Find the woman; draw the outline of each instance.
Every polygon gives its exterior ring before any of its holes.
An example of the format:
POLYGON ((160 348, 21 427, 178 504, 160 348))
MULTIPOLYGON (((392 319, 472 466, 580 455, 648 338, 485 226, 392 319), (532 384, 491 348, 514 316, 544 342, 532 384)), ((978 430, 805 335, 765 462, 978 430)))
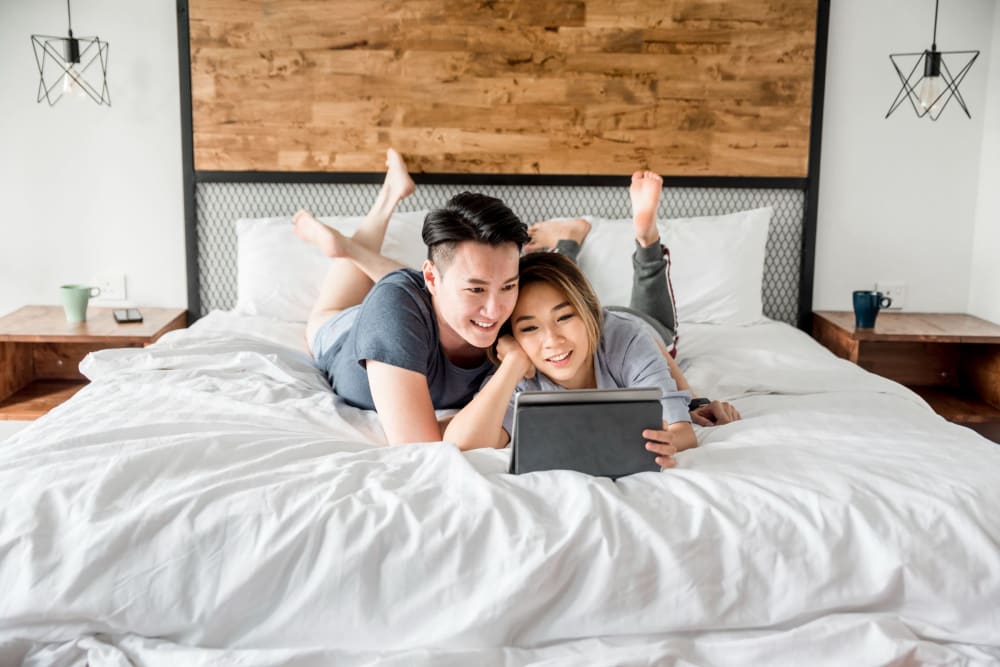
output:
MULTIPOLYGON (((636 272, 631 309, 602 309, 587 279, 569 258, 555 253, 532 253, 521 258, 519 296, 512 315, 495 346, 500 365, 470 404, 454 417, 445 436, 460 443, 478 439, 484 446, 503 447, 509 442, 512 419, 513 395, 518 391, 653 386, 662 390, 663 428, 642 431, 647 445, 661 467, 673 467, 673 454, 698 445, 688 411, 689 391, 679 389, 671 371, 683 380, 666 347, 673 344, 673 311, 655 217, 663 179, 650 172, 634 173, 630 190, 637 248, 632 260, 636 272)), ((718 423, 740 418, 736 410, 727 404, 719 404, 718 423)))

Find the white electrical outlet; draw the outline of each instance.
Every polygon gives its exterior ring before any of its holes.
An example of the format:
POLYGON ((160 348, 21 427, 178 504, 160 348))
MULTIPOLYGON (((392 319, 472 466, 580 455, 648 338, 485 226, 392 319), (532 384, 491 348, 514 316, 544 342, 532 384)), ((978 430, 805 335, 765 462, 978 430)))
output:
POLYGON ((889 310, 901 310, 904 308, 906 299, 906 287, 905 283, 895 282, 878 282, 875 289, 892 300, 889 310))
POLYGON ((125 300, 127 297, 126 278, 126 274, 107 273, 102 274, 95 278, 93 284, 100 289, 100 295, 96 298, 104 300, 125 300))

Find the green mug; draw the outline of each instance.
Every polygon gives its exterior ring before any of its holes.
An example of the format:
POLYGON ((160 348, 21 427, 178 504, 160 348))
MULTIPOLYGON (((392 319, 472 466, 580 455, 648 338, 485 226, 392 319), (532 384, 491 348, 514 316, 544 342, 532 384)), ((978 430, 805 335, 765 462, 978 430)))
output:
POLYGON ((86 317, 88 302, 91 297, 97 297, 100 293, 100 288, 74 284, 60 286, 64 309, 67 322, 72 323, 80 323, 86 321, 86 317))

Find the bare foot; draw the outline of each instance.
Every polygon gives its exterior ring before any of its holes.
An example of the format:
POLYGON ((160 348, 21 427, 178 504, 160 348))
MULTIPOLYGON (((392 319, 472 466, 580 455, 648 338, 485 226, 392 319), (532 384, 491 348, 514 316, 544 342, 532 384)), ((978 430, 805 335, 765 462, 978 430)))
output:
POLYGON ((389 148, 386 154, 386 161, 387 171, 385 181, 385 185, 388 189, 390 195, 398 201, 408 196, 413 193, 415 189, 415 185, 408 172, 405 162, 402 157, 395 149, 389 148))
POLYGON ((648 171, 638 171, 633 174, 629 191, 632 207, 634 231, 636 239, 644 248, 659 242, 660 237, 656 222, 656 215, 662 190, 662 179, 658 174, 648 171))
POLYGON ((318 246, 325 255, 332 258, 346 256, 348 239, 339 232, 318 221, 312 214, 304 210, 299 210, 293 217, 294 232, 301 239, 318 246))
POLYGON ((523 248, 526 253, 545 251, 554 248, 559 240, 573 240, 582 245, 591 228, 591 224, 587 220, 580 218, 568 219, 551 220, 536 222, 529 226, 528 231, 531 241, 523 248))

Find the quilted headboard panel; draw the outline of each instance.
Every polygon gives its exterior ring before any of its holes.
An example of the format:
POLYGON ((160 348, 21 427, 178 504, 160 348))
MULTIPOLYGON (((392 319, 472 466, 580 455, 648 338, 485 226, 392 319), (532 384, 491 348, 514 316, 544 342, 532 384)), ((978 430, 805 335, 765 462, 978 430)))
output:
MULTIPOLYGON (((200 183, 198 190, 200 300, 204 311, 232 308, 236 301, 236 241, 234 221, 240 218, 288 216, 300 207, 305 207, 319 215, 364 215, 379 188, 373 184, 266 183, 200 183)), ((803 193, 794 189, 681 187, 666 189, 659 217, 687 217, 722 214, 770 205, 775 209, 768 240, 764 275, 763 302, 765 315, 794 324, 798 315, 799 285, 802 239, 803 193)), ((527 222, 557 217, 588 215, 609 218, 627 218, 629 209, 626 191, 623 187, 436 185, 424 184, 404 204, 400 210, 418 210, 436 208, 453 194, 465 189, 481 191, 503 199, 527 222)))

